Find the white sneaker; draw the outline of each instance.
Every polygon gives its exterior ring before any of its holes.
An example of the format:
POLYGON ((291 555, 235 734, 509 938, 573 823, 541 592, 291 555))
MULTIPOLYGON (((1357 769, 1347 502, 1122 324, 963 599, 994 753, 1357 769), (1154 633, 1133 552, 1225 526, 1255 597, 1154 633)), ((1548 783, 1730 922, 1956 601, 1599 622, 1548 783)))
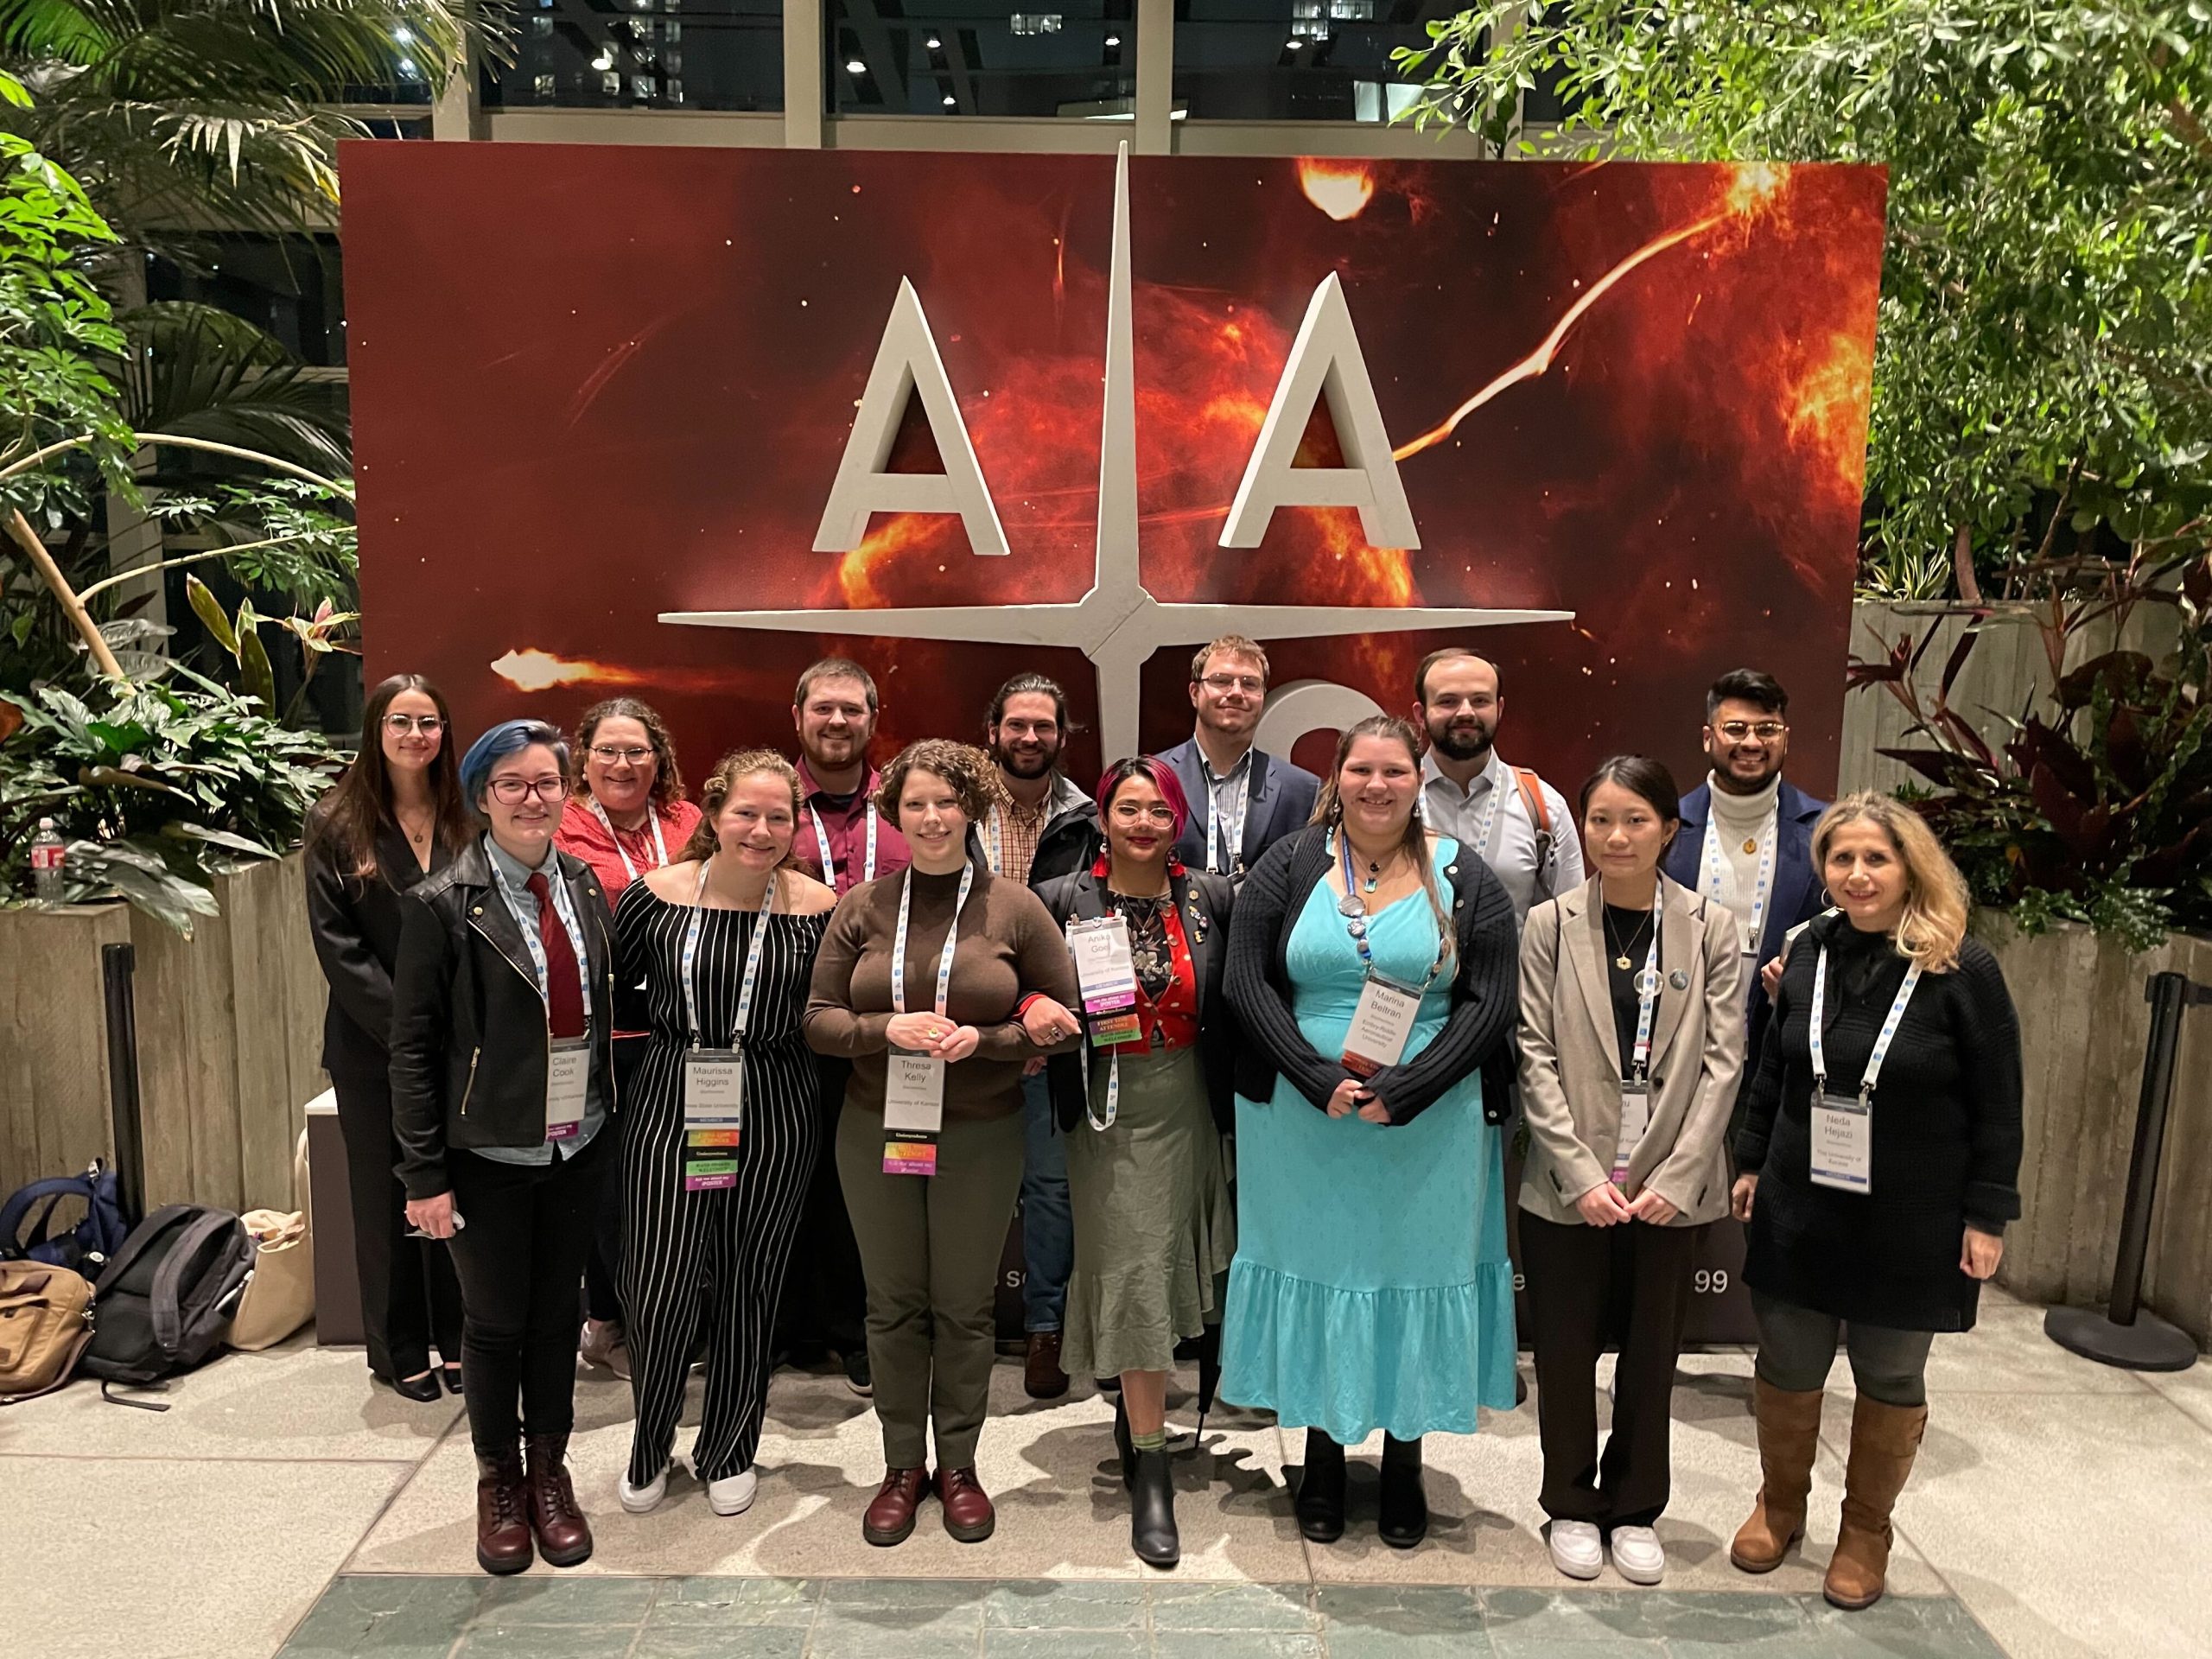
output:
POLYGON ((1566 1576, 1581 1580, 1595 1580, 1604 1567, 1604 1547, 1598 1527, 1590 1522, 1568 1520, 1553 1520, 1548 1527, 1548 1541, 1551 1558, 1556 1569, 1566 1576))
POLYGON ((748 1467, 730 1477, 708 1481, 706 1484, 709 1502, 713 1511, 719 1516, 732 1516, 743 1513, 753 1502, 757 1491, 758 1480, 755 1470, 748 1467))
POLYGON ((1666 1563, 1663 1549, 1651 1527, 1624 1526, 1614 1529, 1610 1540, 1612 1562, 1620 1577, 1637 1585, 1654 1586, 1662 1581, 1666 1563))
POLYGON ((655 1509, 665 1495, 668 1481, 668 1467, 664 1465, 658 1475, 644 1488, 633 1488, 627 1480, 626 1471, 618 1478, 618 1496, 622 1509, 628 1513, 643 1515, 655 1509))

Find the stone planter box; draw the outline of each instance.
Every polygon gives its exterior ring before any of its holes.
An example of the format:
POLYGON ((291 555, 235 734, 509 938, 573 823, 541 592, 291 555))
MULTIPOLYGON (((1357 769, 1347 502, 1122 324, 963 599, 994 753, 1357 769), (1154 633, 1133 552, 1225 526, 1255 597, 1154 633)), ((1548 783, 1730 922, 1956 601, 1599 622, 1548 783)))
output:
MULTIPOLYGON (((1982 912, 1975 928, 1997 953, 2021 1018, 2024 1065, 2024 1217, 2012 1228, 1999 1281, 2029 1300, 2087 1306, 2107 1299, 2131 1154, 2150 1016, 2143 986, 2151 974, 2171 969, 2212 984, 2212 939, 2176 933, 2157 950, 2134 956, 2078 925, 2064 924, 2035 938, 2019 936, 2002 912, 1982 912)), ((2212 1009, 2184 1014, 2144 1284, 2143 1304, 2194 1335, 2200 1347, 2212 1351, 2212 1009)))
POLYGON ((231 1208, 296 1207, 291 1163, 307 1102, 326 1086, 318 1062, 326 988, 307 929, 301 855, 251 866, 214 882, 220 914, 199 919, 191 940, 119 903, 44 912, 0 909, 0 1195, 35 1177, 76 1172, 93 1157, 114 1158, 100 950, 108 943, 136 947, 135 983, 146 1207, 187 1200, 231 1208))

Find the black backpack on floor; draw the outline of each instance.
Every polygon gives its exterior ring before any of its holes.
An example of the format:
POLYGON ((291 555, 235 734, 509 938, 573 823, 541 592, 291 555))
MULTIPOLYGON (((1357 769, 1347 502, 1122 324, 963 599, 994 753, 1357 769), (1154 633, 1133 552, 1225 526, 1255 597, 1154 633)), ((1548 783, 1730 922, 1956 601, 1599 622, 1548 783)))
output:
POLYGON ((111 1382, 146 1386, 199 1365, 221 1345, 254 1267, 255 1244, 236 1213, 207 1206, 174 1204, 156 1211, 134 1229, 99 1277, 95 1289, 93 1338, 79 1363, 83 1373, 102 1378, 104 1396, 120 1403, 166 1411, 167 1405, 117 1398, 107 1391, 111 1382))

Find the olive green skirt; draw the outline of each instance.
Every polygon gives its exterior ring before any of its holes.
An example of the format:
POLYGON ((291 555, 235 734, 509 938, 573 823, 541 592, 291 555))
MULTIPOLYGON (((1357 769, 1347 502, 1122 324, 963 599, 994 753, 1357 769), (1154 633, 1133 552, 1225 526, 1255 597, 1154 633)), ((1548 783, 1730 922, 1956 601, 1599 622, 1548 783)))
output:
MULTIPOLYGON (((1064 1319, 1062 1363, 1072 1375, 1103 1376, 1130 1370, 1171 1370, 1176 1344, 1219 1320, 1236 1242, 1235 1217, 1221 1148, 1195 1046, 1173 1052, 1122 1058, 1116 1121, 1103 1132, 1081 1117, 1068 1135, 1066 1160, 1073 1220, 1074 1260, 1064 1319)), ((1091 1111, 1105 1116, 1109 1062, 1095 1056, 1090 1075, 1091 1111)))

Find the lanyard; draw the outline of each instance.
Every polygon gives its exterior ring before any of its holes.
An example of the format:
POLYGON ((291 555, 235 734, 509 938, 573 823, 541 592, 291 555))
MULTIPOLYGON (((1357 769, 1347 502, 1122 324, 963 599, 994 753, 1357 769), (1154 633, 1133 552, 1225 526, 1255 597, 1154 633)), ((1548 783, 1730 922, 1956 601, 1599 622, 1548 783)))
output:
MULTIPOLYGON (((1355 944, 1364 969, 1370 976, 1378 976, 1367 937, 1369 918, 1356 887, 1349 837, 1338 830, 1332 830, 1344 880, 1345 893, 1338 908, 1346 918, 1347 931, 1355 944)), ((1448 953, 1451 941, 1449 932, 1440 927, 1437 953, 1419 990, 1424 995, 1434 981, 1448 953)))
MULTIPOLYGON (((960 916, 973 886, 976 866, 971 862, 964 864, 952 916, 939 962, 935 990, 935 1011, 940 1018, 947 1017, 949 988, 960 916)), ((913 871, 910 866, 904 877, 893 950, 892 985, 894 1011, 901 1015, 906 1013, 905 968, 909 927, 913 871)))
MULTIPOLYGON (((696 992, 695 958, 702 928, 704 895, 713 860, 712 854, 702 864, 681 954, 681 978, 691 1045, 695 1050, 702 1046, 696 992)), ((776 876, 771 872, 742 972, 731 1047, 741 1048, 747 1027, 776 889, 776 876)))
MULTIPOLYGON (((1863 1073, 1858 1096, 1862 1105, 1869 1104, 1887 1052, 1921 976, 1920 963, 1911 963, 1892 1002, 1863 1073)), ((1810 1023, 1810 1054, 1816 1093, 1826 1094, 1827 1075, 1822 1030, 1825 1011, 1827 950, 1824 944, 1817 959, 1810 1023)))
MULTIPOLYGON (((557 863, 547 880, 556 910, 575 952, 585 1016, 588 1020, 592 1014, 592 976, 580 921, 575 915, 571 898, 557 863)), ((498 858, 491 856, 488 847, 486 860, 531 957, 542 995, 550 1001, 549 965, 536 921, 524 924, 520 897, 512 887, 498 858)))
MULTIPOLYGON (((877 863, 878 815, 876 805, 871 801, 865 804, 866 835, 865 861, 860 881, 871 881, 875 879, 877 863)), ((836 862, 818 809, 810 801, 808 807, 826 880, 835 889, 836 883, 836 862)))
POLYGON ((1216 779, 1202 754, 1200 763, 1203 779, 1206 787, 1208 812, 1205 867, 1209 872, 1231 874, 1241 861, 1241 849, 1249 817, 1251 758, 1249 751, 1227 777, 1216 779), (1241 768, 1241 787, 1235 789, 1240 804, 1233 842, 1219 809, 1219 791, 1223 785, 1238 785, 1241 768))
MULTIPOLYGON (((595 798, 587 802, 590 810, 606 829, 620 858, 627 877, 633 881, 640 876, 604 807, 595 798)), ((648 820, 652 831, 656 856, 655 868, 665 867, 669 861, 660 819, 649 801, 647 810, 648 820)))
MULTIPOLYGON (((1759 862, 1751 910, 1745 933, 1745 950, 1755 953, 1759 948, 1778 839, 1778 806, 1768 817, 1758 837, 1759 862)), ((1704 868, 1703 892, 1716 900, 1727 903, 1727 877, 1720 847, 1720 831, 1717 816, 1709 818, 1703 844, 1704 868)))
POLYGON ((1632 1058, 1632 1080, 1642 1084, 1649 1076, 1655 1010, 1659 991, 1660 977, 1657 968, 1660 950, 1663 883, 1655 893, 1652 912, 1653 933, 1643 966, 1636 981, 1639 1001, 1639 1013, 1632 1058))
POLYGON ((988 861, 991 871, 995 875, 1005 874, 1003 809, 995 804, 991 808, 985 823, 988 861))

